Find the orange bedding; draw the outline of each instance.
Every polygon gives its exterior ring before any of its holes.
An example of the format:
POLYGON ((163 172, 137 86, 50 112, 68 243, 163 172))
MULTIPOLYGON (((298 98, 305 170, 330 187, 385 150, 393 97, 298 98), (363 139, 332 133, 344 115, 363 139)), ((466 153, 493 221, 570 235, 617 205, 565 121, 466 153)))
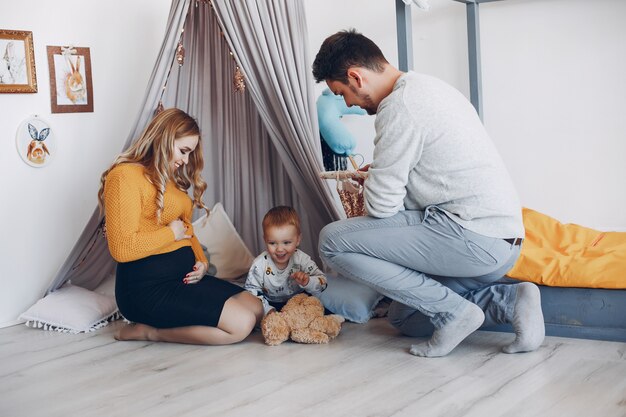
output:
POLYGON ((549 286, 619 289, 626 289, 626 232, 602 232, 574 224, 563 224, 548 216, 533 210, 524 208, 523 217, 526 234, 519 259, 507 275, 512 278, 549 286))

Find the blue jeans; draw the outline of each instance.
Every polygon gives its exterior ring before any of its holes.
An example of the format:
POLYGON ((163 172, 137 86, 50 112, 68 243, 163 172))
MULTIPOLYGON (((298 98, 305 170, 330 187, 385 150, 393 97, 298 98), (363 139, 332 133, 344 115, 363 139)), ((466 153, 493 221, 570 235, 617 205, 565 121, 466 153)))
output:
POLYGON ((320 256, 326 265, 340 275, 367 286, 395 301, 390 307, 389 317, 392 324, 408 335, 418 336, 442 327, 464 308, 468 301, 477 304, 486 314, 485 325, 511 322, 517 289, 515 285, 493 283, 503 276, 513 266, 519 255, 520 247, 511 244, 502 239, 483 236, 465 229, 453 221, 441 210, 435 206, 430 206, 424 211, 402 211, 388 218, 359 217, 342 220, 329 224, 321 231, 319 243, 320 256))

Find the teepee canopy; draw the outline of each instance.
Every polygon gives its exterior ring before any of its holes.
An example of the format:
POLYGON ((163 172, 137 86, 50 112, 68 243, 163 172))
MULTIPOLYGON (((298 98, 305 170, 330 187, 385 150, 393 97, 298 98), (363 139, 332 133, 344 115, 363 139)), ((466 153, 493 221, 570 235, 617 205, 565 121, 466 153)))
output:
MULTIPOLYGON (((209 186, 203 200, 209 206, 220 201, 245 242, 254 253, 262 251, 260 220, 269 208, 281 204, 294 206, 302 218, 302 249, 316 259, 318 234, 322 227, 340 216, 329 188, 319 176, 322 166, 313 83, 308 62, 307 30, 303 0, 213 0, 212 4, 205 0, 173 0, 163 43, 148 85, 143 105, 123 149, 138 138, 161 102, 164 107, 178 107, 196 118, 201 129, 205 159, 204 178, 209 186), (239 71, 245 76, 244 92, 234 92, 233 78, 242 87, 239 71), (179 40, 184 48, 184 56, 180 54, 179 40)), ((92 290, 115 271, 115 262, 110 256, 104 232, 103 217, 96 208, 79 239, 48 289, 49 294, 67 281, 92 290)))

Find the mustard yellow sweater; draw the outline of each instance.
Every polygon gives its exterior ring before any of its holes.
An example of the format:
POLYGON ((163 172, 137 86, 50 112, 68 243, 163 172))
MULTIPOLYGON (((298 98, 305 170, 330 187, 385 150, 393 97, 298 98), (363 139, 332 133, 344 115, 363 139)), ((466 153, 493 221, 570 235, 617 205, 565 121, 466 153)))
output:
POLYGON ((104 192, 104 202, 108 244, 111 255, 117 262, 129 262, 153 255, 171 252, 186 246, 191 246, 197 261, 208 263, 201 246, 193 231, 191 223, 193 205, 189 196, 177 188, 173 182, 168 182, 164 195, 164 205, 160 225, 156 221, 156 189, 144 175, 144 167, 138 164, 125 163, 119 165, 110 171, 106 178, 104 192), (167 224, 177 219, 181 219, 187 227, 186 234, 193 237, 175 242, 174 233, 167 224))

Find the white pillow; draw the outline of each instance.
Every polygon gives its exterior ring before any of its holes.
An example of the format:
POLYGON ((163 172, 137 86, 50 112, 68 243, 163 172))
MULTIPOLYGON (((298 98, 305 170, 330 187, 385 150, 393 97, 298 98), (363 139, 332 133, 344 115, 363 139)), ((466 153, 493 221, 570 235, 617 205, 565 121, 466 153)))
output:
POLYGON ((78 286, 74 286, 69 283, 39 300, 18 318, 26 321, 26 326, 71 333, 91 332, 107 325, 109 321, 120 317, 114 297, 105 296, 78 286))
POLYGON ((206 214, 195 221, 193 224, 194 233, 202 245, 206 247, 209 256, 210 272, 215 268, 214 275, 219 278, 229 280, 236 280, 248 272, 254 259, 254 257, 246 246, 228 217, 221 203, 216 203, 209 213, 208 220, 206 214))

